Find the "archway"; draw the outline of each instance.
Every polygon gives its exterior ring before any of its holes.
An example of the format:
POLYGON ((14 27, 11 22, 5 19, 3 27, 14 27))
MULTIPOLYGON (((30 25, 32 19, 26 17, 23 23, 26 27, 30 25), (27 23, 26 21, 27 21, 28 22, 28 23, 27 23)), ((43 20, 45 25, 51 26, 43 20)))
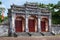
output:
POLYGON ((28 22, 29 33, 30 32, 36 32, 37 30, 37 17, 35 16, 30 16, 28 22))
POLYGON ((23 32, 24 30, 23 31, 25 19, 21 16, 17 16, 15 20, 15 28, 16 30, 14 31, 19 32, 23 32))
POLYGON ((49 22, 48 24, 48 18, 42 18, 41 23, 41 32, 48 32, 49 30, 48 31, 49 27, 48 29, 49 22))

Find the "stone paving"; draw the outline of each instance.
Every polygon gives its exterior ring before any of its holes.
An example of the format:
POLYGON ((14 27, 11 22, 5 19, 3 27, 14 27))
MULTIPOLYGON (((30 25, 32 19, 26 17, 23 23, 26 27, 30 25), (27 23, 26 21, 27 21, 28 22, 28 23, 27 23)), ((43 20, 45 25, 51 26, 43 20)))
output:
POLYGON ((60 36, 33 36, 35 37, 31 36, 32 37, 25 36, 22 36, 18 37, 0 37, 0 40, 60 40, 60 36))

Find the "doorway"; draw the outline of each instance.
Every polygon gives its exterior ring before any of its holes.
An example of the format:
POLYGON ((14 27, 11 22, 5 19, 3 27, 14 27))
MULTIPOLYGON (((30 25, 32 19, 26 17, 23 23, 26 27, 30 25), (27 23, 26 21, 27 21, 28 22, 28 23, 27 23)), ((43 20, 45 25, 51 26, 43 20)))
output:
POLYGON ((48 18, 42 18, 41 23, 41 32, 48 32, 49 31, 48 28, 49 30, 48 26, 49 22, 48 24, 48 18))
POLYGON ((17 18, 16 16, 15 25, 16 32, 23 32, 23 30, 24 18, 20 16, 18 16, 17 18))

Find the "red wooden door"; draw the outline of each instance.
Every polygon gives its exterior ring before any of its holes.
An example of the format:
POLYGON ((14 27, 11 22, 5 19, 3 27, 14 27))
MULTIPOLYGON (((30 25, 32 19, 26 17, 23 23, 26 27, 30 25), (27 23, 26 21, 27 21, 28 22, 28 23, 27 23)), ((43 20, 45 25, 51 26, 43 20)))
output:
POLYGON ((35 20, 29 19, 28 23, 29 22, 28 24, 29 28, 29 32, 35 32, 35 20))
POLYGON ((22 20, 16 20, 15 22, 15 26, 16 32, 22 32, 22 20))
POLYGON ((46 31, 46 28, 45 21, 41 21, 41 31, 44 32, 46 31))

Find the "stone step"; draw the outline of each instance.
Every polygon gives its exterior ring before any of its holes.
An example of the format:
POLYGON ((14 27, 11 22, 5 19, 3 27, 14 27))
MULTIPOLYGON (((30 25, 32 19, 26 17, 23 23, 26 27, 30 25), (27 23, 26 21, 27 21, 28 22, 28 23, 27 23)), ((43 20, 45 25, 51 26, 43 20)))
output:
POLYGON ((52 36, 54 35, 50 32, 40 32, 45 36, 52 36))
POLYGON ((30 32, 28 33, 32 36, 42 36, 40 32, 30 32))
POLYGON ((17 34, 17 36, 42 36, 40 32, 27 32, 29 33, 25 32, 20 32, 15 34, 17 34))
POLYGON ((17 36, 29 36, 28 33, 24 32, 20 32, 15 34, 17 34, 17 36))
POLYGON ((52 36, 54 35, 50 32, 20 32, 15 34, 17 34, 17 36, 52 36))

